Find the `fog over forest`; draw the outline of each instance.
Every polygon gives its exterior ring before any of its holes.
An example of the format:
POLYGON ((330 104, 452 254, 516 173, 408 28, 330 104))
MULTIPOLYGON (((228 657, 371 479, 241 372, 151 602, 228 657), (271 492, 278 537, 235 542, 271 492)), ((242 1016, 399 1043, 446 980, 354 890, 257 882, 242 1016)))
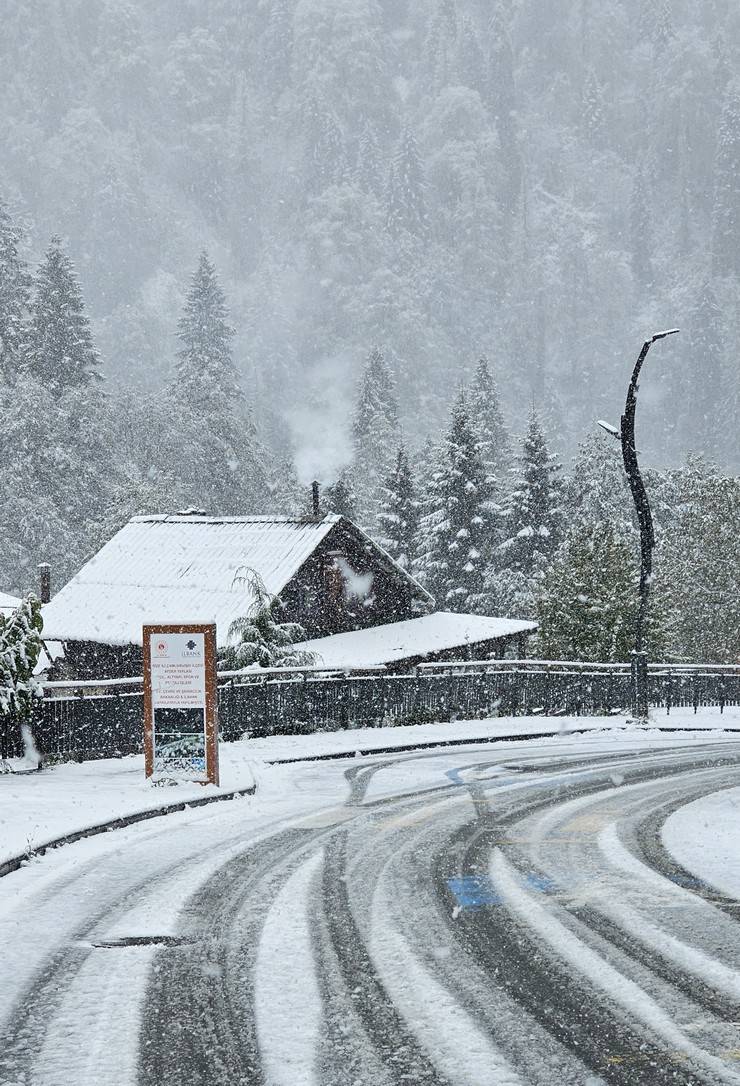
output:
POLYGON ((263 440, 281 451, 291 439, 300 476, 332 479, 350 455, 351 416, 361 367, 374 345, 383 350, 396 386, 401 419, 411 446, 439 433, 460 383, 486 354, 512 430, 521 432, 531 405, 545 418, 554 448, 569 455, 597 417, 618 421, 630 365, 647 333, 678 325, 682 335, 655 349, 645 370, 638 427, 641 445, 658 466, 676 464, 692 449, 736 469, 739 455, 737 338, 740 321, 740 7, 728 0, 467 0, 72 0, 4 1, 0 52, 0 195, 23 230, 23 253, 33 267, 53 234, 60 234, 76 269, 108 387, 160 388, 172 377, 177 318, 201 250, 207 250, 224 289, 245 396, 263 440))

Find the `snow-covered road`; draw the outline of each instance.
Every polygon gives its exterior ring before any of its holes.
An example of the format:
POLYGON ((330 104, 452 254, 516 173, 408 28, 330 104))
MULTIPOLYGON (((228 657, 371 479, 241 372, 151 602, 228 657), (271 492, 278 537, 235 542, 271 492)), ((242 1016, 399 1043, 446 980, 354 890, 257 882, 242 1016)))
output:
POLYGON ((738 785, 738 741, 597 735, 277 767, 260 782, 259 802, 243 799, 192 810, 80 842, 39 859, 0 881, 0 1080, 1 1086, 263 1084, 271 1086, 394 1086, 398 1084, 647 1084, 740 1083, 740 949, 736 899, 703 878, 695 840, 712 832, 705 811, 722 809, 717 795, 738 785), (695 847, 677 860, 665 824, 695 847))

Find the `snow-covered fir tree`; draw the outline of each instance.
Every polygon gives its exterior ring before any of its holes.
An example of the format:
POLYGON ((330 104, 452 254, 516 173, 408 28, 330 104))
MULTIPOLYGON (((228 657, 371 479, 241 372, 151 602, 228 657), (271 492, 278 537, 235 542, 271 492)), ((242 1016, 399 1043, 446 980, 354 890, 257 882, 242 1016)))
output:
POLYGON ((195 406, 202 405, 206 414, 218 411, 227 411, 234 403, 244 398, 232 356, 232 341, 235 333, 228 323, 226 301, 218 281, 215 268, 204 251, 192 279, 178 326, 178 338, 180 342, 175 369, 175 379, 180 392, 188 402, 195 406))
POLYGON ((468 391, 468 402, 471 420, 477 437, 480 456, 489 475, 489 479, 493 493, 500 493, 505 486, 506 476, 511 466, 511 439, 504 418, 497 386, 490 370, 488 360, 483 356, 478 362, 474 376, 468 391))
POLYGON ((34 703, 43 695, 40 686, 33 675, 43 646, 41 635, 43 627, 40 601, 29 595, 8 617, 0 613, 0 716, 10 715, 20 723, 28 723, 34 703))
POLYGON ((201 508, 219 514, 260 512, 264 507, 270 489, 264 452, 259 441, 255 425, 248 411, 232 354, 233 329, 229 326, 225 297, 217 279, 215 268, 206 253, 202 253, 191 283, 178 327, 179 348, 173 380, 164 398, 164 409, 172 411, 172 423, 165 432, 177 451, 176 460, 155 434, 151 462, 175 471, 178 504, 201 508))
POLYGON ((37 381, 58 395, 70 389, 83 387, 100 379, 100 360, 94 345, 89 321, 86 315, 81 290, 71 261, 65 252, 60 237, 54 236, 38 269, 35 280, 35 290, 31 306, 27 358, 28 368, 37 381))
POLYGON ((634 541, 636 536, 633 502, 624 470, 619 440, 595 428, 581 442, 572 463, 572 469, 563 489, 563 511, 569 525, 584 528, 603 522, 611 525, 618 539, 625 541, 634 541))
MULTIPOLYGON (((602 519, 572 527, 545 575, 537 598, 536 611, 538 623, 537 652, 541 658, 593 661, 627 661, 633 648, 637 606, 637 564, 632 549, 617 533, 611 523, 602 519)), ((658 649, 653 622, 651 652, 654 657, 658 649)))
POLYGON ((13 221, 5 204, 0 199, 0 381, 4 381, 9 385, 14 382, 21 368, 24 343, 26 336, 25 321, 30 298, 31 278, 20 252, 22 236, 20 229, 13 221))
POLYGON ((537 413, 531 412, 527 431, 522 441, 515 485, 508 498, 504 512, 504 537, 499 549, 507 568, 520 570, 526 574, 534 573, 539 556, 551 557, 561 542, 563 534, 563 505, 561 467, 555 455, 550 452, 537 413))
POLYGON ((673 659, 698 662, 735 663, 740 657, 740 478, 721 476, 714 467, 699 458, 691 458, 683 469, 673 474, 673 520, 656 552, 655 567, 656 593, 662 601, 667 616, 669 653, 673 659))
POLYGON ((354 522, 357 518, 357 507, 355 493, 350 471, 341 472, 337 480, 324 491, 322 506, 330 512, 340 515, 354 522))
POLYGON ((486 598, 488 611, 524 618, 533 616, 539 586, 563 537, 563 498, 560 466, 555 455, 550 453, 544 433, 536 413, 532 410, 526 433, 523 438, 513 487, 506 499, 502 513, 501 541, 498 546, 495 561, 486 578, 486 598))
POLYGON ((116 446, 116 411, 98 387, 71 388, 59 395, 35 381, 31 375, 25 373, 15 382, 12 393, 0 405, 0 522, 15 525, 14 531, 0 534, 0 584, 22 595, 35 584, 37 563, 49 562, 61 584, 75 573, 82 561, 103 543, 98 530, 122 482, 130 450, 116 446))
POLYGON ((423 506, 421 531, 423 556, 420 565, 426 586, 435 597, 438 608, 461 612, 476 612, 482 608, 486 553, 490 526, 490 493, 486 472, 479 453, 465 395, 461 391, 453 408, 450 427, 445 440, 441 465, 432 478, 431 492, 423 506))
POLYGON ((381 350, 376 347, 371 350, 362 375, 352 429, 352 437, 354 454, 353 475, 359 517, 363 526, 373 533, 377 527, 375 519, 379 508, 380 488, 389 473, 399 441, 398 410, 391 375, 381 350))
POLYGON ((416 494, 413 476, 405 448, 401 446, 398 451, 394 467, 381 490, 380 510, 377 517, 380 535, 378 541, 404 569, 410 570, 416 549, 420 515, 419 501, 416 494))

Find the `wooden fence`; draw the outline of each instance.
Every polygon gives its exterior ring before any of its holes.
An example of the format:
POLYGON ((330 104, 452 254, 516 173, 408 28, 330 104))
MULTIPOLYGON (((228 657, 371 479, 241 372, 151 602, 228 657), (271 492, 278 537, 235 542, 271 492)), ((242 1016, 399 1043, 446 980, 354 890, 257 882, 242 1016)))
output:
MULTIPOLYGON (((422 665, 410 674, 390 674, 377 669, 369 673, 329 673, 316 668, 290 672, 280 669, 259 672, 219 674, 219 715, 222 738, 230 741, 244 735, 261 736, 432 721, 538 714, 549 715, 599 715, 625 711, 630 702, 630 677, 628 665, 601 665, 529 660, 468 662, 422 665)), ((38 748, 46 757, 91 758, 139 752, 142 747, 143 715, 141 679, 48 685, 32 726, 38 748)), ((652 707, 668 712, 675 707, 740 705, 740 667, 654 665, 649 668, 649 699, 652 707)), ((0 759, 20 754, 19 732, 15 721, 0 718, 0 759)))

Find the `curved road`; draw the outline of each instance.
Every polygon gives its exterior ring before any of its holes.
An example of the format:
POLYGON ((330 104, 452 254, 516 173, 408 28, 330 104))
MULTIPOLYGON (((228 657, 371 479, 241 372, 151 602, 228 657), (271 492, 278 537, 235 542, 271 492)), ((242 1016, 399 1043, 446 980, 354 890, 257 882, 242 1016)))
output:
POLYGON ((740 907, 681 869, 661 846, 660 826, 677 807, 708 793, 737 785, 739 750, 731 741, 611 747, 607 742, 560 740, 501 747, 477 747, 276 769, 270 803, 235 801, 158 820, 65 848, 0 881, 0 1085, 59 1086, 66 1084, 345 1086, 532 1084, 651 1084, 740 1083, 740 907))

